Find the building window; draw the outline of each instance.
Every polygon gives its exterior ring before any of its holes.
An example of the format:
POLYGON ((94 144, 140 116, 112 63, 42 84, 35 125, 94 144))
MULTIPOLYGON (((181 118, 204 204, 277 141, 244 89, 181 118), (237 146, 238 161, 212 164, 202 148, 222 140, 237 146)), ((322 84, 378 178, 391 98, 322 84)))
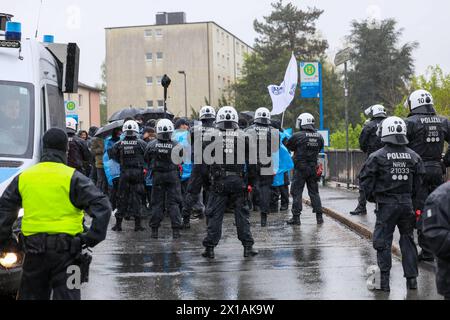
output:
POLYGON ((146 53, 146 61, 148 62, 152 62, 152 57, 153 57, 152 53, 146 53))
POLYGON ((148 86, 151 86, 153 83, 153 77, 146 77, 146 82, 148 86))
POLYGON ((158 76, 157 79, 157 84, 160 85, 161 85, 162 77, 163 76, 158 76))
POLYGON ((153 106, 153 100, 147 100, 147 107, 152 108, 153 106))
POLYGON ((157 52, 157 60, 159 61, 163 59, 163 53, 161 52, 157 52))
POLYGON ((158 107, 164 107, 164 100, 158 100, 158 107))
POLYGON ((152 37, 153 33, 151 29, 147 29, 146 31, 145 29, 144 35, 145 33, 145 37, 152 37))
POLYGON ((218 28, 217 30, 217 41, 219 44, 220 40, 220 32, 218 28))
POLYGON ((218 51, 217 56, 217 63, 220 67, 220 54, 218 51))
POLYGON ((162 37, 163 35, 162 29, 156 29, 156 37, 162 37))
POLYGON ((80 107, 83 106, 83 97, 80 93, 79 98, 79 105, 80 107))

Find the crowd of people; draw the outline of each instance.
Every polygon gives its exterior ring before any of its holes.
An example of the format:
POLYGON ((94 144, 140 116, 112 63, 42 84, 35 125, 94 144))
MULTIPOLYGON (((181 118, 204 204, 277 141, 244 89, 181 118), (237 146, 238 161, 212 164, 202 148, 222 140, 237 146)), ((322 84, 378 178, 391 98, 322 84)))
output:
MULTIPOLYGON (((77 133, 76 121, 67 118, 67 134, 51 128, 43 137, 43 162, 27 170, 14 179, 0 199, 0 243, 10 247, 17 245, 11 232, 18 210, 23 206, 25 213, 22 226, 28 265, 24 265, 24 277, 39 264, 46 273, 50 265, 40 264, 42 252, 71 263, 80 257, 82 247, 93 247, 105 238, 111 211, 115 214, 114 232, 123 232, 123 221, 134 221, 134 232, 144 232, 143 221, 148 220, 152 239, 158 239, 161 223, 166 215, 170 218, 174 239, 180 238, 183 229, 189 232, 192 220, 206 220, 203 257, 213 259, 221 237, 224 214, 229 210, 234 213, 238 239, 242 242, 244 258, 256 256, 249 217, 252 210, 260 213, 260 227, 266 229, 271 212, 288 211, 290 195, 292 195, 292 217, 286 224, 293 226, 301 226, 303 192, 306 184, 318 226, 324 223, 322 206, 318 185, 323 169, 317 159, 324 148, 324 139, 316 129, 314 116, 305 112, 298 117, 294 135, 281 127, 267 108, 258 108, 251 123, 241 120, 235 108, 228 106, 216 110, 209 105, 200 109, 198 122, 185 119, 167 119, 151 120, 145 123, 141 115, 124 120, 123 126, 113 129, 107 138, 96 136, 97 128, 77 133), (90 229, 84 229, 81 223, 83 211, 93 218, 90 229), (65 247, 57 257, 48 248, 60 248, 65 247), (48 218, 48 213, 61 214, 61 220, 48 218), (70 248, 76 255, 65 255, 70 248)), ((439 293, 449 300, 450 247, 449 184, 444 184, 445 169, 450 166, 450 152, 443 156, 445 142, 450 142, 450 120, 436 114, 431 94, 423 89, 412 93, 405 105, 411 113, 406 119, 388 116, 383 106, 375 104, 365 111, 369 118, 360 137, 361 150, 368 154, 359 176, 360 197, 358 206, 353 215, 366 215, 365 201, 376 203, 376 224, 372 239, 381 276, 378 290, 390 292, 391 249, 395 228, 399 228, 403 267, 407 290, 417 290, 418 260, 437 260, 437 285, 439 293), (419 256, 414 239, 414 229, 418 229, 418 241, 422 251, 419 256)), ((37 293, 33 289, 35 278, 31 277, 21 285, 29 287, 22 293, 48 297, 48 288, 40 287, 37 293)), ((67 295, 79 298, 79 293, 59 286, 61 298, 67 295)), ((65 274, 65 270, 57 269, 55 277, 65 274)))
MULTIPOLYGON (((165 215, 171 218, 174 239, 179 238, 181 229, 189 229, 192 219, 199 220, 206 216, 207 234, 203 242, 205 248, 204 257, 214 259, 214 250, 221 238, 223 214, 227 211, 234 211, 238 237, 244 247, 244 257, 257 254, 250 228, 249 217, 251 208, 261 214, 261 227, 267 227, 269 213, 289 210, 289 195, 293 196, 292 219, 286 222, 292 226, 301 225, 303 188, 307 186, 318 225, 324 222, 318 182, 323 172, 318 164, 318 154, 324 150, 324 138, 316 131, 313 116, 306 113, 299 116, 297 122, 298 132, 292 135, 281 127, 280 122, 271 118, 270 110, 263 108, 258 109, 252 122, 242 121, 233 107, 223 107, 216 113, 213 107, 207 106, 200 110, 200 122, 183 119, 152 121, 144 124, 142 118, 126 119, 123 129, 116 129, 108 139, 92 138, 93 131, 79 133, 79 138, 89 142, 91 153, 96 159, 91 172, 99 188, 109 195, 116 217, 115 231, 121 232, 123 220, 135 220, 135 231, 143 231, 142 220, 148 215, 152 238, 157 239, 159 227, 165 215), (227 160, 223 163, 205 161, 204 151, 221 136, 219 150, 227 160), (237 149, 241 143, 246 149, 257 148, 256 162, 252 163, 248 152, 237 149), (183 160, 175 163, 172 155, 184 153, 183 160), (238 163, 237 156, 245 153, 245 162, 238 163), (199 136, 201 144, 194 143, 199 136), (200 148, 199 159, 195 151, 200 148), (274 136, 278 143, 274 148, 274 136), (270 162, 262 161, 269 156, 270 162)), ((375 202, 377 219, 374 235, 374 243, 381 272, 381 290, 389 291, 389 277, 391 266, 391 249, 394 231, 397 226, 401 234, 400 244, 408 289, 417 289, 418 261, 433 261, 438 247, 426 239, 444 236, 430 225, 429 210, 425 205, 427 197, 444 182, 445 167, 449 165, 449 154, 443 157, 444 143, 450 141, 450 124, 447 119, 436 115, 431 94, 423 89, 411 94, 406 104, 411 114, 406 120, 396 117, 388 117, 383 105, 374 105, 366 110, 367 121, 360 138, 361 150, 368 155, 360 174, 360 194, 358 206, 352 215, 366 215, 366 201, 375 202), (418 254, 414 240, 414 231, 417 227, 422 253, 418 254), (422 211, 429 214, 422 219, 422 211)), ((71 143, 80 156, 85 153, 74 138, 71 143)), ((440 270, 449 270, 445 260, 439 259, 440 270)), ((80 162, 76 158, 71 162, 78 171, 80 162)))

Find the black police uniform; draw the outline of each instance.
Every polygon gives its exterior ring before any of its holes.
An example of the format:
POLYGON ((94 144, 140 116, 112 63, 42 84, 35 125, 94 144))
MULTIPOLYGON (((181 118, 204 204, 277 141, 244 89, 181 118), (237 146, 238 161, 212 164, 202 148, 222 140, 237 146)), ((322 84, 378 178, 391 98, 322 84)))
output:
POLYGON ((121 230, 121 225, 122 219, 134 218, 135 222, 135 231, 143 231, 144 229, 141 225, 141 219, 143 215, 144 204, 143 201, 145 195, 144 178, 144 156, 147 145, 147 143, 136 136, 126 136, 123 140, 116 143, 112 149, 111 154, 112 159, 118 162, 121 170, 117 198, 118 202, 118 206, 116 214, 117 222, 115 229, 121 230))
POLYGON ((294 152, 294 158, 295 170, 293 180, 291 187, 291 193, 293 196, 293 204, 292 208, 293 218, 289 223, 296 224, 300 224, 300 216, 302 212, 302 197, 305 184, 307 185, 308 191, 312 204, 313 210, 316 214, 318 224, 323 223, 321 198, 320 200, 318 180, 321 178, 317 176, 318 155, 324 146, 324 141, 322 136, 314 128, 310 127, 302 130, 294 134, 289 140, 287 144, 288 149, 294 152))
MULTIPOLYGON (((444 183, 445 168, 442 161, 442 154, 444 150, 445 141, 450 142, 450 122, 445 118, 436 115, 434 109, 430 106, 425 106, 417 108, 405 120, 407 127, 407 136, 410 143, 408 147, 415 151, 422 159, 424 163, 426 174, 423 181, 424 185, 425 198, 439 186, 444 183)), ((418 258, 425 260, 433 260, 433 256, 424 249, 418 258)), ((422 247, 422 240, 421 229, 419 225, 418 232, 419 247, 422 247)), ((423 208, 416 208, 421 210, 423 208)))
POLYGON ((381 271, 382 289, 389 291, 389 275, 392 264, 391 257, 391 251, 394 231, 396 226, 400 229, 400 247, 402 254, 402 261, 405 277, 409 279, 415 279, 418 275, 417 261, 418 257, 417 250, 414 240, 413 233, 415 222, 415 209, 423 205, 423 200, 420 196, 422 188, 422 180, 424 169, 422 160, 413 150, 401 145, 386 144, 383 148, 369 156, 360 174, 360 184, 368 201, 376 203, 376 212, 377 219, 373 239, 373 245, 377 253, 378 265, 381 271))
POLYGON ((228 205, 233 205, 238 238, 244 247, 244 257, 257 254, 253 249, 254 242, 250 228, 249 215, 249 209, 247 203, 247 182, 245 174, 245 168, 248 163, 248 140, 245 133, 241 130, 233 127, 227 130, 223 129, 218 129, 208 135, 205 139, 206 148, 205 153, 209 150, 218 150, 223 158, 221 160, 219 155, 212 151, 211 154, 214 158, 213 164, 208 164, 211 180, 211 189, 206 210, 207 224, 207 235, 203 241, 203 244, 206 250, 203 257, 214 258, 214 249, 218 244, 222 235, 222 227, 224 214, 228 205))
POLYGON ((87 176, 87 170, 91 160, 92 160, 92 157, 86 142, 77 136, 73 133, 69 132, 68 135, 69 144, 68 157, 67 156, 68 161, 67 163, 69 167, 71 167, 75 169, 81 173, 87 176))
POLYGON ((151 201, 152 218, 151 216, 150 225, 152 229, 152 238, 158 238, 158 229, 164 216, 164 209, 166 209, 169 215, 171 220, 174 238, 179 238, 179 231, 182 227, 182 219, 180 211, 180 207, 182 202, 181 187, 179 165, 172 161, 172 152, 176 152, 180 157, 182 154, 182 146, 174 141, 157 139, 150 142, 147 147, 145 154, 145 158, 148 163, 152 171, 153 181, 151 201))
POLYGON ((450 183, 446 183, 438 188, 430 195, 426 201, 424 211, 422 215, 422 232, 424 240, 424 246, 437 257, 437 269, 436 280, 438 293, 444 296, 446 300, 450 300, 450 218, 450 183))
POLYGON ((201 191, 203 187, 203 202, 205 206, 207 203, 210 186, 208 167, 204 164, 203 157, 203 142, 205 134, 211 133, 214 129, 214 119, 202 121, 202 126, 195 126, 190 129, 190 139, 192 154, 192 159, 193 167, 190 179, 188 185, 183 205, 183 219, 185 227, 189 229, 189 222, 194 207, 199 201, 201 191), (196 148, 200 147, 197 153, 196 148))
MULTIPOLYGON (((372 119, 365 124, 360 135, 359 140, 360 147, 361 151, 365 153, 368 158, 372 153, 377 151, 384 146, 379 135, 377 133, 380 124, 385 118, 378 117, 372 119)), ((366 198, 361 188, 360 187, 359 192, 358 205, 353 214, 366 213, 366 198)))
MULTIPOLYGON (((91 227, 83 233, 74 237, 64 234, 46 234, 42 233, 26 237, 21 237, 21 248, 25 253, 22 270, 22 278, 17 298, 21 300, 49 300, 52 296, 53 300, 81 300, 80 288, 69 288, 67 284, 70 274, 68 267, 78 265, 84 274, 88 269, 90 261, 85 261, 90 258, 82 254, 82 247, 94 247, 105 239, 108 225, 111 214, 111 208, 107 197, 95 187, 91 180, 75 170, 70 182, 70 188, 69 199, 73 206, 85 212, 92 217, 91 227)), ((22 205, 22 198, 19 188, 20 174, 10 184, 0 199, 0 251, 18 251, 18 245, 12 234, 12 227, 18 217, 18 212, 22 205)), ((44 147, 41 162, 46 163, 67 164, 67 138, 64 131, 57 129, 50 129, 44 136, 43 141, 44 147)), ((64 216, 59 219, 64 220, 64 216)))
POLYGON ((272 134, 277 141, 279 141, 279 132, 275 129, 271 128, 269 124, 265 125, 257 123, 251 126, 246 129, 245 132, 248 136, 249 140, 250 153, 257 162, 254 164, 249 164, 249 170, 254 170, 254 172, 250 175, 254 177, 253 185, 257 190, 259 199, 258 203, 261 213, 261 226, 266 228, 267 222, 267 217, 270 212, 270 202, 271 202, 273 178, 274 176, 273 172, 272 153, 279 150, 272 150, 272 134), (269 163, 262 158, 270 159, 269 163), (271 174, 268 174, 269 170, 271 174))

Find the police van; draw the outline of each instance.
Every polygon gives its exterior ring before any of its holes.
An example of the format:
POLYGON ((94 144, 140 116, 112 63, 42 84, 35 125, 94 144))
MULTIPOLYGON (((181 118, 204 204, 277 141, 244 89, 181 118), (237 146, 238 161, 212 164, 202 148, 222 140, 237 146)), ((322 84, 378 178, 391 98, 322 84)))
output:
MULTIPOLYGON (((75 43, 61 44, 53 43, 51 37, 46 36, 43 43, 33 39, 22 39, 20 23, 12 22, 13 15, 0 13, 0 197, 11 181, 21 172, 39 161, 41 153, 41 139, 45 131, 53 127, 65 129, 65 122, 64 93, 76 93, 78 89, 79 48, 75 43)), ((20 260, 8 253, 0 253, 0 293, 10 289, 14 290, 17 283, 14 274, 15 267, 20 267, 20 260)))

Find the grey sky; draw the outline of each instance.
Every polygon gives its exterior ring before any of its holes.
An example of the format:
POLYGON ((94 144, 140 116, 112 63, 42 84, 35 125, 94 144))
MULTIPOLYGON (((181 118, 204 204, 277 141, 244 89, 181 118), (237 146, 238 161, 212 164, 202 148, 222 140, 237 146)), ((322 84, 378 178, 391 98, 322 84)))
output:
MULTIPOLYGON (((130 0, 123 1, 103 0, 44 0, 38 39, 44 34, 54 34, 57 42, 78 42, 82 52, 81 61, 80 80, 92 85, 100 82, 100 67, 105 55, 105 38, 104 28, 118 26, 154 24, 156 11, 186 11, 188 22, 203 21, 214 21, 252 46, 256 34, 253 29, 253 19, 260 19, 271 11, 270 3, 275 0, 130 0)), ((448 14, 450 10, 450 1, 441 0, 293 0, 291 2, 302 8, 309 6, 315 6, 325 11, 318 23, 318 28, 330 44, 329 55, 334 55, 337 49, 341 48, 344 36, 348 34, 351 20, 364 18, 369 15, 381 18, 395 17, 399 23, 399 27, 405 28, 403 41, 419 41, 420 47, 415 51, 416 73, 423 74, 428 66, 439 64, 446 72, 450 72, 450 41, 448 37, 448 14)), ((26 37, 34 37, 40 0, 2 0, 1 10, 15 15, 15 20, 23 23, 23 32, 26 37)))

